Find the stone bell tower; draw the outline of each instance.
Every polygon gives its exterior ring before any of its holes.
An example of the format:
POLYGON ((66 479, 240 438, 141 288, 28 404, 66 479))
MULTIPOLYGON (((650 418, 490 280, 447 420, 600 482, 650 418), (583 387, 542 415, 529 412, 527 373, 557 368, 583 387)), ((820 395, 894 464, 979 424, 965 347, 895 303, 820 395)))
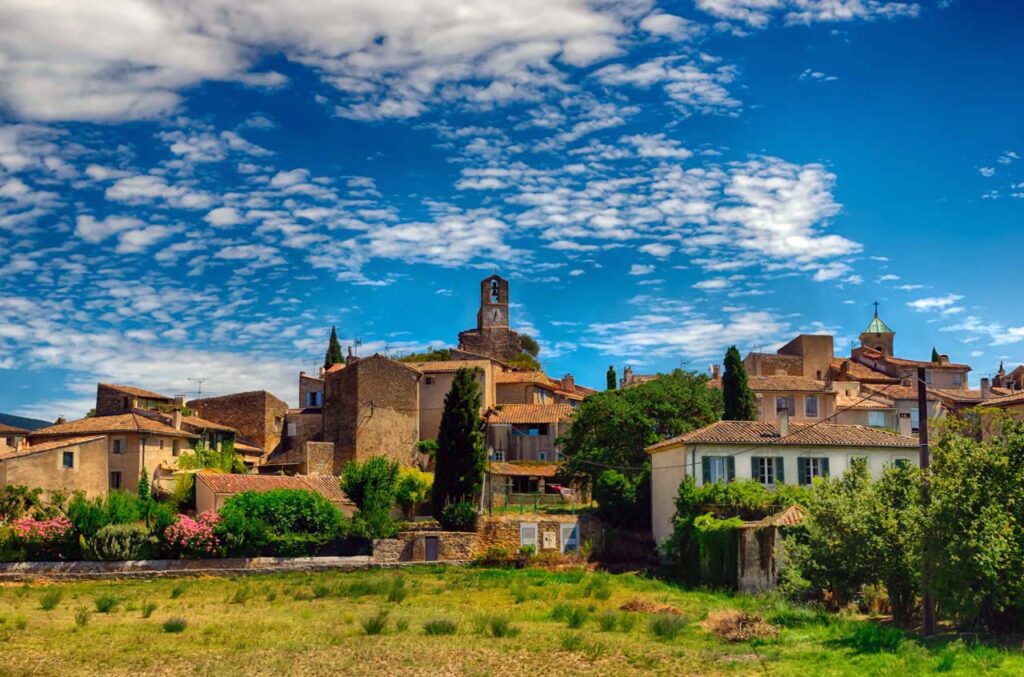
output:
POLYGON ((464 351, 486 356, 503 361, 511 359, 523 351, 519 335, 510 329, 509 304, 509 282, 495 273, 480 282, 480 305, 477 315, 477 328, 460 332, 458 349, 464 351))

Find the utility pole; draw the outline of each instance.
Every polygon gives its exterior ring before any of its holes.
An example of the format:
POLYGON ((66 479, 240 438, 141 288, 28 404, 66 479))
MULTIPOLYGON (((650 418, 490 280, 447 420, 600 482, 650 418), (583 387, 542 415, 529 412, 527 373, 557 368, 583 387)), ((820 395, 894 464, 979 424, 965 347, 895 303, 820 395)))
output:
MULTIPOLYGON (((923 511, 926 515, 930 506, 929 447, 926 372, 924 367, 917 367, 917 374, 919 427, 920 448, 919 455, 919 462, 921 473, 921 494, 923 511)), ((922 595, 923 635, 928 636, 935 635, 935 601, 931 590, 932 566, 929 539, 929 534, 925 533, 922 566, 922 595)))

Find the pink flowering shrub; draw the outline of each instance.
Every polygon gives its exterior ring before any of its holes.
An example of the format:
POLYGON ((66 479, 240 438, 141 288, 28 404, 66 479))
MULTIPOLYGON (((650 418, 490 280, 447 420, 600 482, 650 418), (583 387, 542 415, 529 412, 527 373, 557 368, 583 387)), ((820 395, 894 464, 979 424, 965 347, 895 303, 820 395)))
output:
POLYGON ((50 519, 40 520, 32 518, 22 518, 13 521, 9 527, 13 545, 23 548, 27 559, 44 561, 74 559, 74 543, 71 521, 64 517, 55 517, 50 519))
POLYGON ((186 515, 179 515, 176 521, 167 528, 164 533, 164 540, 169 550, 178 556, 194 558, 206 558, 218 556, 221 552, 221 544, 214 532, 214 528, 220 518, 215 512, 204 512, 193 518, 186 515))

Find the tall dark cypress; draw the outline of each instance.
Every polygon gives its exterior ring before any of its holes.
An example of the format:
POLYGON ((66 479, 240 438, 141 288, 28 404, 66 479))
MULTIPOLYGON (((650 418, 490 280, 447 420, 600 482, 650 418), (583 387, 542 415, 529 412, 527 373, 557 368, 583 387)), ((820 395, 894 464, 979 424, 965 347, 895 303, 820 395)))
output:
POLYGON ((935 347, 934 346, 932 352, 931 361, 934 363, 939 363, 941 360, 940 355, 935 347))
POLYGON ((724 402, 724 420, 750 421, 756 420, 756 401, 754 393, 749 387, 747 374, 736 346, 731 346, 726 353, 724 360, 724 373, 722 377, 722 386, 724 402))
POLYGON ((342 353, 342 349, 338 339, 335 327, 332 327, 328 348, 325 355, 324 368, 329 369, 332 365, 344 362, 344 358, 342 353))
POLYGON ((607 390, 615 390, 617 387, 617 375, 614 366, 610 365, 606 373, 606 384, 607 390))
POLYGON ((438 446, 432 493, 432 511, 435 518, 440 518, 445 505, 463 502, 472 502, 482 489, 486 460, 486 454, 483 424, 480 417, 481 405, 481 392, 473 370, 464 368, 457 371, 451 389, 446 397, 437 442, 438 446))

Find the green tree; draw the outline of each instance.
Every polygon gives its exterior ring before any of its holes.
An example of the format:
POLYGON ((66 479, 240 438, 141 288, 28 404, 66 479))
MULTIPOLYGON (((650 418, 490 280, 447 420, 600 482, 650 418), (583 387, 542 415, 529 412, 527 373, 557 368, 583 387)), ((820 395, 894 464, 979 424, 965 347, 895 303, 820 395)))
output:
POLYGON ((406 518, 411 519, 414 515, 416 507, 426 502, 429 498, 433 480, 433 475, 412 467, 402 467, 400 471, 396 491, 396 501, 401 507, 406 518))
POLYGON ((464 502, 472 502, 481 490, 486 462, 486 455, 483 425, 480 415, 481 407, 481 394, 474 370, 462 368, 457 371, 450 391, 446 396, 437 442, 438 447, 432 496, 432 514, 439 520, 446 505, 464 502))
POLYGON ((941 361, 940 359, 940 355, 935 347, 933 347, 931 359, 931 362, 935 363, 939 363, 941 361))
POLYGON ((397 525, 389 515, 396 502, 396 493, 398 485, 399 467, 398 463, 383 456, 378 456, 369 459, 363 463, 351 462, 346 465, 340 482, 342 490, 357 507, 357 511, 353 517, 354 532, 369 538, 386 538, 394 536, 397 531, 397 525))
POLYGON ((720 419, 722 411, 722 396, 720 391, 707 387, 707 377, 695 373, 677 370, 658 379, 627 389, 604 391, 591 396, 582 402, 574 413, 572 427, 557 441, 564 455, 568 457, 567 474, 587 474, 596 492, 599 478, 605 470, 616 470, 628 480, 625 484, 617 477, 609 476, 602 482, 605 500, 633 499, 637 504, 636 510, 621 514, 623 522, 615 526, 627 526, 635 518, 641 525, 647 523, 650 514, 649 495, 644 478, 649 470, 649 461, 644 449, 655 442, 691 431, 720 419))
POLYGON ((522 351, 533 357, 537 357, 540 351, 540 347, 537 341, 531 336, 524 334, 519 334, 522 351))
POLYGON ((344 357, 342 353, 342 349, 337 336, 336 329, 333 325, 325 357, 324 368, 328 370, 332 365, 344 362, 344 357))
POLYGON ((608 369, 606 373, 606 390, 615 390, 617 387, 617 374, 615 369, 613 365, 609 365, 608 369))
POLYGON ((722 377, 722 388, 724 403, 724 420, 749 421, 756 421, 756 401, 754 393, 749 387, 747 374, 736 346, 730 346, 724 358, 724 373, 722 377))
POLYGON ((148 472, 144 466, 137 484, 138 509, 148 528, 150 525, 150 521, 154 506, 154 501, 151 490, 148 472))

